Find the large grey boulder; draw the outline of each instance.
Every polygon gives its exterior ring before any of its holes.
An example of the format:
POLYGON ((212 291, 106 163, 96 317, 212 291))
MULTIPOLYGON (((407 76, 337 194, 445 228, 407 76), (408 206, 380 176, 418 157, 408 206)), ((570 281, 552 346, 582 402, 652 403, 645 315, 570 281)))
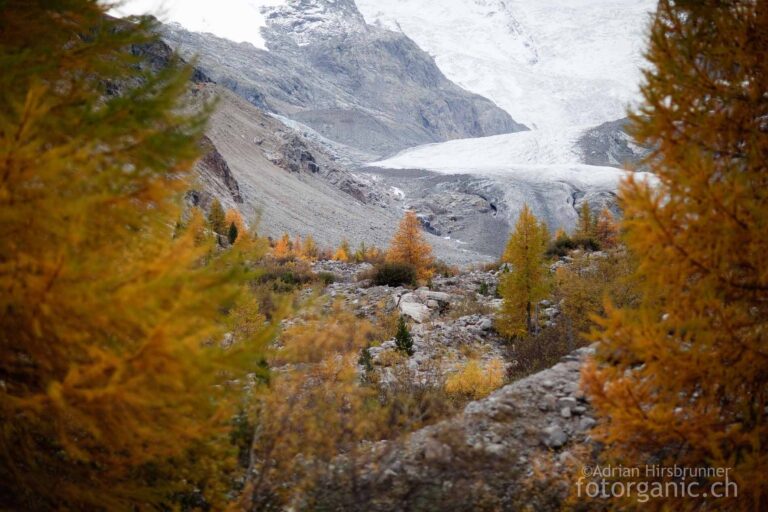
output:
POLYGON ((429 320, 432 313, 427 305, 416 302, 400 302, 399 309, 402 315, 407 316, 419 323, 423 323, 429 320))

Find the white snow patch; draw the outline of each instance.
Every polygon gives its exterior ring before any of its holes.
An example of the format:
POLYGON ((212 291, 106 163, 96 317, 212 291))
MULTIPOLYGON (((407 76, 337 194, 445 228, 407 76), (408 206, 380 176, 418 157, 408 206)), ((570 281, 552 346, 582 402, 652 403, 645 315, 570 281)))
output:
MULTIPOLYGON (((448 174, 474 174, 512 177, 531 183, 564 182, 582 186, 615 189, 628 171, 612 167, 591 166, 579 163, 578 155, 572 151, 573 139, 581 132, 579 127, 557 133, 538 131, 521 132, 481 138, 456 140, 443 143, 430 144, 408 149, 390 158, 369 164, 376 167, 398 169, 423 169, 448 174)), ((651 176, 646 173, 635 173, 635 176, 646 179, 651 176)))
POLYGON ((579 163, 579 156, 573 149, 575 141, 584 128, 574 128, 565 130, 553 131, 548 130, 519 132, 479 138, 453 140, 448 142, 429 144, 407 149, 390 158, 369 165, 381 167, 429 169, 439 171, 449 171, 460 167, 466 170, 476 171, 506 166, 513 162, 517 165, 534 165, 575 164, 579 163))
POLYGON ((401 201, 405 199, 405 194, 403 190, 397 187, 393 186, 390 187, 390 188, 393 195, 396 199, 401 201))

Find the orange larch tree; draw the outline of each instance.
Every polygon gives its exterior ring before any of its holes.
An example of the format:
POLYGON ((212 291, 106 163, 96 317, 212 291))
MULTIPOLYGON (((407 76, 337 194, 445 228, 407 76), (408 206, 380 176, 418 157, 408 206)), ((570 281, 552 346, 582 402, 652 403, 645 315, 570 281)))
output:
POLYGON ((595 236, 602 249, 608 249, 614 247, 618 240, 618 228, 614 216, 608 208, 604 208, 600 213, 595 224, 595 236))
POLYGON ((432 273, 431 267, 433 263, 432 248, 423 235, 421 224, 416 215, 413 211, 407 211, 390 243, 386 256, 388 262, 406 263, 412 265, 416 270, 418 279, 428 279, 432 273))
POLYGON ((233 250, 216 257, 199 209, 193 214, 191 229, 172 235, 184 192, 188 188, 206 116, 185 101, 191 69, 172 56, 167 67, 154 71, 129 49, 158 43, 155 23, 146 18, 121 21, 108 17, 102 3, 89 0, 10 0, 0 7, 0 270, 0 508, 11 510, 154 510, 174 508, 173 494, 200 490, 217 509, 205 483, 192 475, 209 464, 214 474, 225 458, 200 456, 224 433, 229 408, 238 396, 224 385, 227 379, 241 378, 255 353, 244 354, 258 345, 251 339, 226 353, 213 341, 221 338, 225 324, 224 312, 235 302, 245 276, 233 250))
MULTIPOLYGON (((653 497, 644 507, 693 509, 768 510, 768 416, 768 184, 768 3, 760 1, 660 1, 650 30, 649 68, 642 87, 645 103, 632 118, 637 141, 658 148, 648 161, 657 178, 653 183, 630 178, 621 187, 626 244, 639 259, 638 277, 643 298, 637 308, 610 309, 593 337, 598 343, 595 361, 583 372, 585 385, 603 422, 597 434, 606 445, 605 459, 635 466, 650 463, 694 467, 731 468, 729 479, 738 485, 738 497, 713 501, 702 498, 653 497)), ((716 479, 704 478, 704 485, 716 479)))
POLYGON ((284 233, 280 239, 276 242, 272 252, 274 257, 282 260, 291 258, 293 254, 292 245, 289 233, 284 233))
POLYGON ((314 239, 311 235, 307 235, 303 241, 302 250, 302 257, 307 260, 312 261, 317 260, 319 253, 319 249, 314 239))
POLYGON ((351 254, 350 253, 351 251, 349 243, 345 238, 341 243, 338 248, 334 254, 333 259, 338 261, 345 262, 349 262, 351 254))

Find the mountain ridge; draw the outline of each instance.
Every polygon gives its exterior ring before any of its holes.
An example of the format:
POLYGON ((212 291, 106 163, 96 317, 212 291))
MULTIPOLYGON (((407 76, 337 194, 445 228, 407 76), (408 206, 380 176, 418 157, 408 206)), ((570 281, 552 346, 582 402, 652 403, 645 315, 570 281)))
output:
POLYGON ((239 44, 207 34, 192 33, 174 24, 164 26, 163 37, 187 59, 197 55, 197 65, 214 80, 239 94, 258 107, 305 124, 326 138, 381 157, 418 144, 528 130, 488 99, 462 89, 445 78, 433 59, 405 35, 366 24, 352 1, 290 0, 287 4, 269 11, 266 16, 267 27, 261 30, 270 51, 260 50, 248 44, 239 44))

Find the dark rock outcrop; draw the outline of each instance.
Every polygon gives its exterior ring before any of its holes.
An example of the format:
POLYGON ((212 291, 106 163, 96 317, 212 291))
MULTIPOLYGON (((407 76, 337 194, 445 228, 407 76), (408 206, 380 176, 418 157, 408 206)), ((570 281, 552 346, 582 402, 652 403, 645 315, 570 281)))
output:
MULTIPOLYGON (((155 72, 157 72, 171 64, 175 56, 174 52, 167 43, 161 40, 157 40, 148 43, 131 45, 130 50, 133 56, 141 57, 140 66, 155 72)), ((212 81, 201 69, 194 67, 190 79, 194 83, 209 83, 212 81)))
POLYGON ((232 173, 226 161, 208 136, 204 136, 199 143, 204 156, 197 163, 196 168, 199 178, 198 185, 202 190, 192 190, 192 196, 202 198, 194 203, 206 205, 211 200, 205 196, 216 196, 220 198, 228 198, 237 203, 244 203, 240 192, 239 185, 232 173))
MULTIPOLYGON (((186 198, 188 202, 195 206, 208 207, 213 197, 217 197, 226 204, 243 202, 238 183, 225 160, 209 137, 203 136, 199 143, 202 156, 198 161, 195 167, 197 174, 197 181, 187 193, 186 198)), ((130 49, 132 55, 140 57, 138 66, 152 72, 158 72, 170 65, 177 56, 167 43, 161 40, 157 40, 149 43, 138 45, 132 45, 130 49)), ((197 68, 193 68, 190 82, 196 86, 213 85, 212 81, 204 72, 197 68)), ((120 86, 114 92, 119 93, 120 86)), ((196 94, 193 90, 192 97, 196 94)))
POLYGON ((581 153, 583 162, 588 165, 619 167, 635 167, 651 152, 650 148, 636 144, 626 130, 629 122, 628 118, 623 118, 618 120, 604 123, 585 132, 577 141, 577 148, 581 153))

